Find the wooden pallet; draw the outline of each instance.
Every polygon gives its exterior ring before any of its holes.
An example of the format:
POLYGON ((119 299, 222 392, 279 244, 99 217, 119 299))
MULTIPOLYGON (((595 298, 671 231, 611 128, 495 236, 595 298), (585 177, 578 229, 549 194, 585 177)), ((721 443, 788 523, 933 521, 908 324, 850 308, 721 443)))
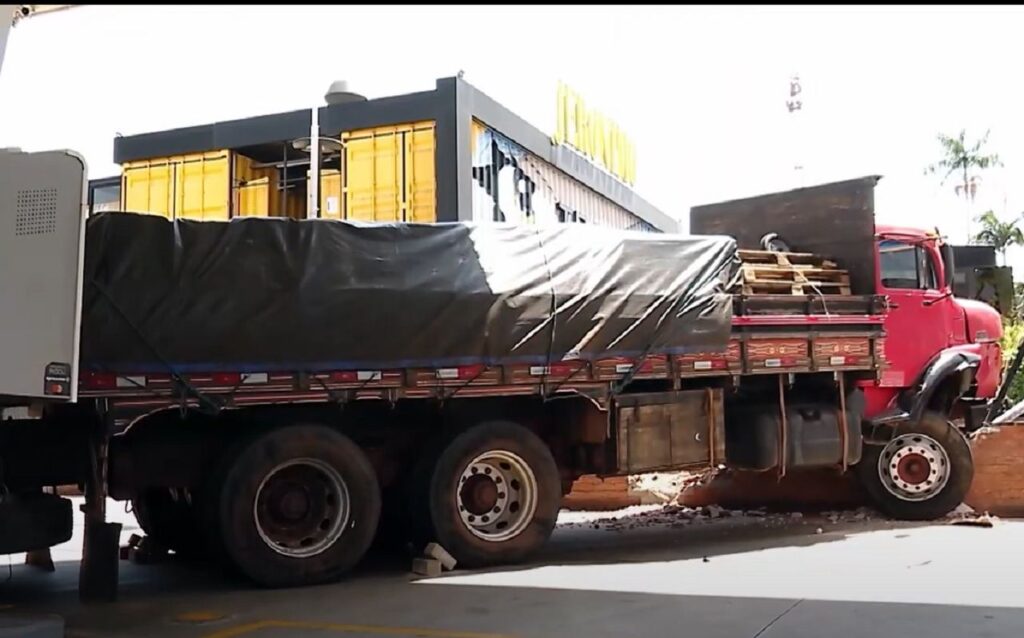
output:
POLYGON ((818 282, 828 282, 849 284, 849 275, 847 271, 838 269, 810 267, 790 267, 771 265, 743 264, 742 268, 744 276, 744 281, 786 281, 795 283, 818 282))
POLYGON ((850 295, 850 280, 848 272, 837 268, 835 263, 813 254, 744 250, 740 250, 739 254, 742 261, 742 292, 747 295, 768 294, 812 295, 850 295))
POLYGON ((745 263, 766 264, 794 267, 815 267, 829 269, 835 269, 839 264, 815 254, 807 253, 781 252, 741 249, 738 252, 741 260, 745 263))

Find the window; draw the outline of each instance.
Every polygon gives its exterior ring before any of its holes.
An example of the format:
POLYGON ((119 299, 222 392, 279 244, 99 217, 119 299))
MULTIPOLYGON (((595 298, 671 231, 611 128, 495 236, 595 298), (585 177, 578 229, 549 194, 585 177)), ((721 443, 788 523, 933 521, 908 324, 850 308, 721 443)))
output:
POLYGON ((120 205, 121 182, 120 177, 107 178, 92 180, 89 182, 88 205, 89 215, 104 211, 114 211, 119 210, 120 205))
POLYGON ((884 287, 899 289, 937 289, 938 285, 933 263, 929 253, 921 247, 915 245, 893 240, 885 240, 880 243, 881 280, 884 287))

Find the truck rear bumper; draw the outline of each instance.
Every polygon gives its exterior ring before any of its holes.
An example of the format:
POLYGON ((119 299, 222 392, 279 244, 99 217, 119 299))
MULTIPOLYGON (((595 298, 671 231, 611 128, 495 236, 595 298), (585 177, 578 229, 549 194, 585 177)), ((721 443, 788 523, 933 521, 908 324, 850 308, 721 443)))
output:
POLYGON ((48 548, 71 539, 73 528, 72 504, 70 500, 49 494, 35 494, 9 497, 0 502, 0 554, 11 554, 48 548))

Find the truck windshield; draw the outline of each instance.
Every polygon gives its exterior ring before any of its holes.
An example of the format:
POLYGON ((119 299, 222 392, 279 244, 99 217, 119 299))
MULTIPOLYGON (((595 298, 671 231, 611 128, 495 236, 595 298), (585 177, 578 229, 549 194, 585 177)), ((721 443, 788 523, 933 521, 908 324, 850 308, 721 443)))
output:
POLYGON ((881 279, 882 285, 887 288, 908 289, 938 289, 934 269, 927 251, 919 246, 895 240, 884 240, 879 243, 881 279))

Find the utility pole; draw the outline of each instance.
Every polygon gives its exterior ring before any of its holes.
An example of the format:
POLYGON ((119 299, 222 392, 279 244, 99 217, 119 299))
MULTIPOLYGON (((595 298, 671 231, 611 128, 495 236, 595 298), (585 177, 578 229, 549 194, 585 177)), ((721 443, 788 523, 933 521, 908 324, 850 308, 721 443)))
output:
POLYGON ((794 125, 791 127, 794 152, 793 156, 794 164, 793 168, 799 186, 803 186, 803 168, 801 158, 803 148, 803 140, 800 134, 799 120, 796 116, 803 110, 802 86, 798 72, 794 73, 789 80, 789 91, 786 106, 794 125))

